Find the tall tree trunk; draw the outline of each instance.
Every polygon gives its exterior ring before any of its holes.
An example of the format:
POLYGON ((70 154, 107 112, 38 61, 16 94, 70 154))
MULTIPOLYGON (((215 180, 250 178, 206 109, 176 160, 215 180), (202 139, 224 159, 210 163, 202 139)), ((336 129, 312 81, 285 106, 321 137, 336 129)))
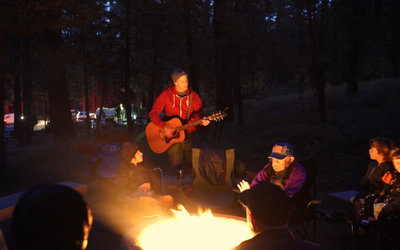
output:
MULTIPOLYGON (((234 36, 233 41, 233 63, 232 73, 233 79, 232 79, 234 86, 234 99, 236 104, 237 110, 237 115, 238 123, 240 131, 243 131, 244 127, 243 110, 242 93, 241 88, 241 54, 240 56, 241 48, 241 43, 240 36, 241 30, 236 30, 236 32, 232 35, 234 36)), ((235 0, 235 11, 237 15, 240 15, 240 9, 239 2, 241 1, 235 0)))
POLYGON ((214 4, 214 14, 213 18, 214 22, 213 21, 214 31, 214 51, 215 69, 216 91, 216 106, 217 108, 222 107, 222 100, 224 92, 223 86, 222 67, 222 61, 220 53, 220 43, 222 27, 221 16, 221 11, 222 13, 224 7, 223 5, 225 1, 223 0, 219 0, 221 1, 215 1, 214 4))
POLYGON ((346 58, 348 67, 347 70, 345 77, 347 85, 347 92, 350 96, 351 95, 358 93, 358 78, 359 56, 359 42, 358 35, 356 34, 351 34, 350 37, 350 41, 348 45, 349 47, 347 50, 346 58))
MULTIPOLYGON (((151 78, 150 87, 147 104, 151 105, 154 103, 155 91, 155 86, 157 78, 157 72, 158 66, 157 68, 158 54, 156 48, 154 48, 153 62, 152 67, 152 71, 151 78)), ((149 111, 151 108, 153 107, 149 107, 149 111)))
POLYGON ((196 66, 196 62, 195 57, 193 52, 192 25, 192 0, 184 0, 184 13, 185 33, 186 47, 189 66, 189 74, 191 82, 192 87, 194 91, 199 92, 199 86, 197 73, 196 66))
POLYGON ((70 110, 68 90, 63 59, 60 52, 63 43, 60 30, 53 31, 47 30, 45 36, 48 43, 45 54, 46 54, 48 90, 49 99, 50 119, 52 124, 55 137, 58 138, 66 136, 74 136, 75 132, 73 126, 70 110))
POLYGON ((32 128, 33 130, 32 123, 32 69, 31 46, 31 38, 26 38, 22 41, 23 61, 23 83, 22 81, 23 86, 22 90, 23 94, 23 116, 24 118, 21 122, 21 128, 19 140, 20 144, 25 145, 30 145, 32 141, 32 128))
POLYGON ((15 65, 13 75, 14 73, 14 137, 19 139, 20 135, 21 126, 21 122, 20 118, 22 113, 21 108, 21 66, 20 53, 21 55, 20 46, 20 40, 16 39, 14 46, 14 63, 15 65))
POLYGON ((341 79, 339 63, 340 59, 339 50, 339 27, 337 19, 337 15, 335 15, 333 27, 333 48, 332 52, 333 56, 333 60, 331 66, 331 79, 332 85, 338 85, 341 83, 341 79))
POLYGON ((91 121, 89 113, 90 112, 89 101, 89 90, 88 75, 86 63, 86 59, 83 66, 84 74, 84 99, 86 110, 87 117, 86 122, 86 135, 89 139, 90 136, 91 126, 91 121))
POLYGON ((347 68, 347 72, 345 72, 346 81, 347 85, 347 93, 351 95, 358 93, 358 78, 359 56, 360 41, 359 36, 359 24, 356 20, 359 20, 361 14, 359 10, 359 6, 360 4, 359 0, 354 0, 348 2, 352 11, 352 15, 346 18, 350 18, 348 22, 350 22, 347 32, 348 43, 346 57, 348 67, 347 68), (355 21, 349 21, 354 19, 355 21))
MULTIPOLYGON (((5 87, 4 66, 3 55, 4 51, 3 44, 3 31, 1 27, 0 28, 0 116, 4 118, 4 101, 5 93, 4 95, 5 87)), ((0 132, 1 130, 0 137, 0 166, 1 166, 0 170, 4 169, 6 165, 6 147, 4 135, 4 123, 3 121, 0 125, 0 132)))
POLYGON ((133 126, 131 114, 131 97, 132 99, 131 92, 132 92, 130 88, 130 52, 130 0, 126 0, 126 16, 125 37, 125 82, 124 86, 125 92, 125 98, 124 98, 127 121, 129 131, 133 132, 133 126))
POLYGON ((325 95, 325 88, 324 84, 322 68, 319 51, 317 43, 318 39, 315 30, 315 26, 314 22, 315 18, 314 13, 315 13, 314 8, 314 3, 312 3, 312 0, 307 0, 307 16, 309 36, 311 49, 311 71, 313 75, 313 79, 317 92, 319 117, 321 121, 326 121, 325 95))
POLYGON ((391 31, 392 35, 391 38, 391 70, 392 78, 396 78, 399 77, 399 67, 400 47, 399 49, 400 43, 400 33, 399 29, 400 21, 400 1, 396 0, 392 0, 392 10, 391 31))
POLYGON ((96 132, 97 134, 100 132, 101 124, 102 117, 104 113, 103 110, 104 103, 106 98, 106 93, 108 81, 108 70, 105 65, 105 68, 103 76, 103 82, 101 94, 100 105, 99 114, 96 120, 96 132))
POLYGON ((224 29, 225 20, 226 16, 224 12, 226 11, 226 0, 220 0, 218 1, 214 1, 214 49, 216 84, 216 104, 217 108, 222 108, 227 106, 231 106, 231 89, 227 86, 226 81, 226 70, 227 72, 226 63, 226 49, 226 45, 224 42, 226 38, 223 33, 224 29))
MULTIPOLYGON (((236 56, 236 62, 234 66, 235 71, 231 72, 235 74, 234 77, 234 94, 235 102, 237 107, 238 123, 240 131, 243 131, 244 127, 243 110, 242 90, 241 89, 241 74, 240 59, 240 55, 239 52, 236 56)), ((237 51, 238 53, 239 51, 239 47, 237 51)))
MULTIPOLYGON (((214 57, 215 63, 216 107, 218 109, 223 109, 226 107, 231 107, 228 111, 228 118, 224 121, 234 121, 234 114, 232 106, 232 99, 233 95, 232 90, 232 86, 227 84, 232 82, 231 80, 232 76, 228 70, 229 60, 231 59, 229 56, 229 49, 232 49, 229 37, 226 33, 227 28, 225 27, 227 24, 227 7, 226 0, 221 0, 217 1, 214 1, 214 14, 213 18, 214 32, 214 57)), ((220 123, 214 133, 214 138, 216 138, 216 143, 219 143, 221 139, 224 126, 225 123, 220 123)))

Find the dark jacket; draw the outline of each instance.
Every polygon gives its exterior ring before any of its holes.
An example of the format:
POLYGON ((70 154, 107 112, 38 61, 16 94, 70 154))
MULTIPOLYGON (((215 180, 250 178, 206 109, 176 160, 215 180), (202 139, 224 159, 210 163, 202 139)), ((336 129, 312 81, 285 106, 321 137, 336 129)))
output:
POLYGON ((357 194, 356 198, 361 198, 366 196, 367 195, 372 194, 377 197, 383 188, 383 184, 384 184, 382 180, 383 175, 387 172, 392 168, 392 166, 391 162, 384 162, 378 165, 378 162, 374 161, 368 165, 368 168, 365 174, 360 187, 359 194, 357 194))
POLYGON ((382 210, 379 215, 379 217, 386 217, 392 215, 396 215, 394 214, 400 215, 400 173, 395 170, 394 170, 387 172, 382 179, 384 183, 383 186, 383 190, 379 198, 378 197, 378 202, 387 202, 387 204, 382 210))
MULTIPOLYGON (((149 113, 149 117, 151 121, 155 124, 160 127, 164 127, 165 125, 159 115, 165 108, 166 117, 172 117, 174 116, 179 117, 184 120, 187 120, 188 112, 189 101, 189 97, 191 94, 191 101, 190 118, 188 122, 192 122, 201 119, 203 114, 203 107, 202 102, 198 94, 192 90, 188 88, 186 96, 181 98, 177 93, 174 85, 171 85, 159 95, 153 105, 152 109, 149 113)), ((189 134, 195 131, 197 127, 192 127, 187 129, 189 134)))
MULTIPOLYGON (((288 197, 293 197, 294 194, 301 190, 307 179, 307 174, 305 169, 295 160, 288 168, 286 178, 285 177, 284 189, 288 197)), ((271 176, 273 169, 271 163, 268 163, 255 177, 250 185, 253 186, 260 182, 265 181, 270 181, 271 176)))
POLYGON ((237 250, 266 250, 270 249, 277 250, 281 249, 282 250, 304 250, 306 249, 311 250, 313 249, 318 250, 327 249, 317 244, 294 238, 292 234, 288 230, 284 229, 271 229, 262 232, 253 237, 253 238, 243 242, 234 249, 237 250))
POLYGON ((150 174, 149 170, 145 168, 140 164, 137 166, 131 163, 121 163, 118 169, 117 180, 118 194, 122 196, 128 195, 134 193, 140 185, 150 182, 150 174))

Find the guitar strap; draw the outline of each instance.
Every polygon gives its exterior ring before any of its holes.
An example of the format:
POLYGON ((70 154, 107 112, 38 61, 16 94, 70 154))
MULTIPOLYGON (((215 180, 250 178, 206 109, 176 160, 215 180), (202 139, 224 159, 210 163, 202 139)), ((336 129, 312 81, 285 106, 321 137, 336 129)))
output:
POLYGON ((189 121, 191 113, 191 107, 192 97, 192 93, 190 93, 189 96, 188 112, 187 119, 185 120, 189 121))

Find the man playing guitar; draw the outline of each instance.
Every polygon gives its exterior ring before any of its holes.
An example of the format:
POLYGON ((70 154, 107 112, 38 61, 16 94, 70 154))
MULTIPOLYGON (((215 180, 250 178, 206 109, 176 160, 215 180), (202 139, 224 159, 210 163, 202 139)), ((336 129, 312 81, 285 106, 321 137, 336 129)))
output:
MULTIPOLYGON (((164 109, 167 118, 178 117, 182 120, 190 123, 196 121, 201 120, 201 125, 206 126, 211 122, 206 119, 202 119, 203 115, 203 107, 202 102, 198 94, 192 90, 188 88, 188 74, 181 68, 175 68, 172 72, 171 77, 174 84, 170 86, 159 95, 154 103, 152 109, 149 113, 150 120, 156 125, 161 128, 160 131, 161 136, 165 137, 167 140, 176 136, 176 129, 162 120, 159 115, 164 109)), ((184 165, 191 166, 191 150, 190 139, 185 140, 174 144, 168 150, 169 164, 174 169, 178 166, 184 165)), ((193 133, 196 129, 196 127, 191 127, 187 129, 187 134, 193 133)))

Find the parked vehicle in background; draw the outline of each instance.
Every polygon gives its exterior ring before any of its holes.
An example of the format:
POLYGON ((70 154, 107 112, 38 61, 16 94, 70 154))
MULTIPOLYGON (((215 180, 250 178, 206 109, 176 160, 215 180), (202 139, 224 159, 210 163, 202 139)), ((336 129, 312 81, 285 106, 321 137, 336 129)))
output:
MULTIPOLYGON (((115 114, 116 116, 116 112, 115 108, 107 108, 103 107, 102 111, 103 111, 102 115, 102 119, 107 119, 114 120, 115 114)), ((97 108, 96 111, 96 116, 97 118, 100 114, 100 108, 97 108)))
POLYGON ((72 119, 74 122, 77 118, 77 114, 79 113, 79 110, 75 109, 71 109, 70 111, 71 113, 72 119))
POLYGON ((79 120, 83 120, 87 118, 86 112, 84 111, 79 111, 76 116, 76 119, 79 120))
MULTIPOLYGON (((76 120, 81 121, 87 119, 87 115, 86 111, 79 111, 76 116, 76 120)), ((89 113, 89 117, 90 119, 94 119, 96 118, 96 114, 94 113, 89 113)))

